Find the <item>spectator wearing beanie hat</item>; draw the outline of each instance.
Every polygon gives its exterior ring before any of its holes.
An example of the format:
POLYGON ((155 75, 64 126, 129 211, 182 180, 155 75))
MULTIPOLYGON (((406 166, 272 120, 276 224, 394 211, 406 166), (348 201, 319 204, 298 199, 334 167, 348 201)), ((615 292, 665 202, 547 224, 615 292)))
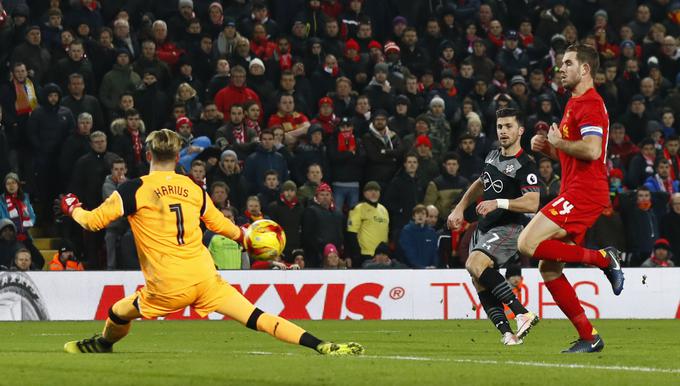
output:
POLYGON ((117 109, 121 95, 127 92, 134 92, 141 83, 141 75, 134 72, 130 63, 131 59, 131 55, 127 48, 120 47, 116 49, 115 62, 111 70, 105 74, 101 81, 99 91, 99 98, 106 111, 110 113, 117 109))
POLYGON ((352 260, 352 266, 358 267, 365 261, 370 259, 373 252, 379 243, 388 241, 390 217, 387 209, 380 203, 381 187, 379 183, 375 181, 369 181, 364 185, 363 192, 363 200, 350 211, 348 217, 346 249, 352 260))
POLYGON ((674 267, 675 265, 672 260, 673 256, 672 255, 669 241, 665 239, 661 238, 656 240, 652 254, 649 258, 642 263, 641 267, 674 267))
POLYGON ((351 266, 351 260, 349 259, 345 260, 341 258, 336 247, 330 243, 324 247, 323 256, 323 269, 346 269, 348 265, 351 266))
POLYGON ((374 75, 368 85, 364 90, 364 93, 370 98, 372 108, 375 110, 381 109, 391 111, 394 103, 394 91, 388 79, 389 67, 387 63, 377 63, 374 67, 374 75))
POLYGON ((176 119, 176 130, 183 144, 179 154, 180 159, 178 164, 185 173, 188 173, 191 167, 191 162, 206 148, 212 145, 211 140, 207 137, 203 137, 193 138, 192 131, 193 124, 188 117, 183 116, 176 119))
POLYGON ((297 186, 292 180, 287 180, 281 186, 281 191, 278 200, 270 203, 265 209, 265 213, 282 227, 286 235, 286 245, 283 254, 289 256, 292 251, 302 247, 301 238, 302 219, 304 208, 297 198, 297 186))
POLYGON ((317 124, 321 126, 323 130, 324 139, 326 139, 333 135, 336 131, 337 126, 340 120, 334 113, 334 105, 333 101, 330 97, 326 96, 319 100, 318 105, 319 112, 317 116, 311 122, 312 125, 317 124))
POLYGON ((303 213, 302 224, 302 242, 305 253, 306 265, 311 268, 320 268, 322 263, 322 258, 323 250, 326 244, 331 243, 339 246, 343 245, 343 219, 341 214, 335 211, 332 195, 333 193, 331 187, 325 183, 321 183, 317 189, 314 199, 309 202, 303 213))
POLYGON ((409 116, 410 99, 404 95, 400 95, 395 98, 394 116, 393 114, 388 121, 388 126, 393 131, 401 138, 414 132, 415 126, 415 119, 409 116))
POLYGON ((391 258, 392 254, 387 243, 380 243, 376 248, 370 260, 367 260, 363 263, 362 268, 367 269, 404 269, 408 267, 396 260, 391 258))
POLYGON ((428 119, 430 123, 430 138, 435 139, 442 144, 443 149, 449 149, 451 138, 451 128, 449 123, 445 114, 446 105, 444 99, 436 95, 429 103, 429 110, 425 115, 428 119))
POLYGON ((413 150, 420 145, 424 145, 426 139, 428 147, 432 156, 437 157, 443 152, 443 146, 439 139, 431 136, 430 133, 430 120, 424 115, 419 115, 415 120, 414 130, 403 138, 403 147, 406 152, 413 150), (419 144, 417 141, 419 136, 424 136, 425 138, 421 138, 419 144))
POLYGON ((345 48, 343 57, 340 66, 349 80, 360 88, 367 83, 368 79, 367 72, 368 74, 369 58, 365 55, 361 55, 359 44, 353 39, 349 39, 345 44, 345 48))
POLYGON ((239 163, 239 159, 235 151, 228 149, 221 152, 218 164, 210 169, 207 175, 207 185, 210 189, 215 182, 220 181, 227 184, 229 188, 229 202, 235 207, 240 210, 244 208, 248 192, 246 180, 242 173, 242 169, 239 163))
POLYGON ((374 180, 384 185, 388 183, 394 175, 398 168, 398 161, 401 157, 403 151, 400 138, 387 126, 387 113, 383 110, 375 110, 372 117, 372 122, 369 127, 369 132, 365 134, 362 138, 368 161, 365 170, 364 178, 370 180, 374 180))

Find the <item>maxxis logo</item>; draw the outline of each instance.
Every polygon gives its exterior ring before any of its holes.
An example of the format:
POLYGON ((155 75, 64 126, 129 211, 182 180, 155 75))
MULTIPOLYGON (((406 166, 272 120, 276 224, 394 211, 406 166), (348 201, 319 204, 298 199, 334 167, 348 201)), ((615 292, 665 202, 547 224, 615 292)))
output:
POLYGON ((28 275, 22 272, 4 272, 0 274, 0 320, 8 321, 31 320, 49 320, 49 315, 46 307, 36 285, 28 275))

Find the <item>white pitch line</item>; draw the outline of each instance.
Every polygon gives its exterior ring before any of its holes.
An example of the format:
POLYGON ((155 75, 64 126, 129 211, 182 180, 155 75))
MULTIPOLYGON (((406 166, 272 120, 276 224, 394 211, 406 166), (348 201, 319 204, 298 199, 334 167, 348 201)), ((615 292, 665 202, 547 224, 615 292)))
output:
POLYGON ((456 363, 488 364, 499 365, 509 365, 535 367, 579 369, 605 370, 616 371, 644 372, 649 373, 657 373, 680 374, 680 369, 656 368, 648 367, 613 365, 610 366, 604 365, 569 364, 507 360, 509 361, 466 359, 446 358, 417 357, 411 356, 376 356, 366 355, 362 358, 373 359, 387 359, 413 361, 451 362, 456 363))
MULTIPOLYGON (((555 368, 576 369, 597 370, 620 371, 652 373, 680 374, 680 369, 657 368, 649 367, 614 365, 603 365, 570 364, 523 361, 518 361, 510 360, 506 361, 474 359, 440 358, 413 356, 392 356, 370 355, 362 355, 354 358, 361 359, 387 359, 409 361, 434 362, 466 363, 488 365, 507 365, 533 367, 555 368)), ((263 351, 252 351, 244 353, 251 355, 281 355, 294 356, 299 355, 294 353, 278 353, 263 351)))

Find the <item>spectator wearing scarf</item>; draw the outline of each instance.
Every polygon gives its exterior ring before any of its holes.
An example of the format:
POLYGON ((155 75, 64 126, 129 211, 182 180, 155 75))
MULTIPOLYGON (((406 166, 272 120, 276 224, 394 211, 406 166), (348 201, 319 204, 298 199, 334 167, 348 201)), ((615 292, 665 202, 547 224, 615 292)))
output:
POLYGON ((14 224, 17 231, 17 240, 24 242, 31 239, 28 230, 34 226, 36 218, 34 211, 27 193, 24 193, 18 175, 14 173, 8 173, 5 177, 3 183, 4 193, 0 202, 0 218, 9 218, 14 224))

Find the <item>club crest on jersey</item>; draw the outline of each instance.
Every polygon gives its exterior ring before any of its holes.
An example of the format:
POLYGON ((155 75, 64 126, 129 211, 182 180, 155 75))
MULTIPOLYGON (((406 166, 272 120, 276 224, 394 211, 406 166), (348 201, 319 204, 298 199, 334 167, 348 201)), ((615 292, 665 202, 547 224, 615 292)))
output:
POLYGON ((482 179, 484 191, 486 191, 489 189, 493 189, 493 191, 497 193, 501 193, 503 190, 503 184, 502 180, 493 180, 488 172, 484 172, 482 179))
POLYGON ((507 174, 509 174, 513 172, 514 170, 514 165, 512 164, 508 164, 505 169, 504 173, 507 174))

